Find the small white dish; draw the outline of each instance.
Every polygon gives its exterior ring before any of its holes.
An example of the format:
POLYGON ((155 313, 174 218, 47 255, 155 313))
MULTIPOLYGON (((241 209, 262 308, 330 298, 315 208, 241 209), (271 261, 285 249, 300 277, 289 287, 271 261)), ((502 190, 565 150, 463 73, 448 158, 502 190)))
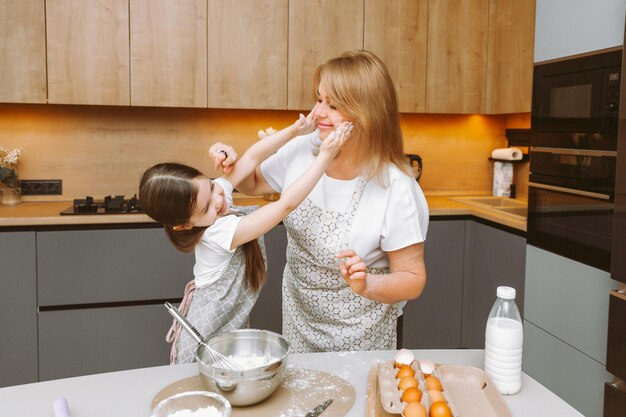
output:
POLYGON ((203 408, 214 407, 221 415, 220 417, 231 417, 231 404, 226 398, 219 394, 207 391, 189 391, 176 394, 164 399, 155 406, 152 412, 152 417, 168 417, 179 411, 187 410, 193 412, 203 408))

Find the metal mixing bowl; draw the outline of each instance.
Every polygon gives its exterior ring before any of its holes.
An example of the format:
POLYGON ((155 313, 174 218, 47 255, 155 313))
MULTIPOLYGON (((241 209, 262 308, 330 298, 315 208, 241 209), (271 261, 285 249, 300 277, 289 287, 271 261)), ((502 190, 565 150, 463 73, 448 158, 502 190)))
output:
POLYGON ((232 359, 238 363, 237 358, 247 357, 251 355, 268 357, 268 361, 261 366, 239 370, 224 369, 217 366, 201 344, 196 349, 195 356, 199 366, 200 376, 208 390, 219 393, 228 399, 233 406, 245 406, 255 404, 267 398, 277 389, 281 382, 289 351, 289 344, 281 335, 270 331, 251 329, 242 329, 214 335, 207 340, 207 344, 218 352, 232 359))

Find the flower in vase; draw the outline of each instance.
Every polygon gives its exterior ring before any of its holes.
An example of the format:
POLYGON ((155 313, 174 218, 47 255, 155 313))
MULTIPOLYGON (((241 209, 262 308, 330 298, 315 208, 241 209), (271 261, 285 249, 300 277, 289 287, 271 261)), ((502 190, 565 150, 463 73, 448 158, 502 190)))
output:
POLYGON ((21 148, 17 148, 10 150, 0 146, 0 182, 8 187, 13 188, 19 187, 18 181, 19 179, 17 167, 22 150, 21 148))

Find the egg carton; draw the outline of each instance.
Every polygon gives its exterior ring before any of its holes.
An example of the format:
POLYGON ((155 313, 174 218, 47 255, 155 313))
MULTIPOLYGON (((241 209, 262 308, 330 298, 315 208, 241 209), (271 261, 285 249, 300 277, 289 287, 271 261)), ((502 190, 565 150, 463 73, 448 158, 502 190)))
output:
MULTIPOLYGON (((395 368, 393 361, 386 361, 377 363, 378 369, 378 381, 381 405, 386 412, 392 414, 401 414, 407 404, 401 400, 402 392, 398 387, 399 380, 396 376, 398 369, 395 368)), ((418 382, 418 387, 423 393, 420 403, 429 411, 432 402, 427 389, 423 372, 419 368, 418 361, 412 361, 411 366, 415 372, 415 377, 418 382)), ((436 365, 435 369, 432 374, 440 380, 443 390, 442 394, 448 405, 454 417, 459 415, 455 406, 447 391, 446 386, 440 376, 436 365)))

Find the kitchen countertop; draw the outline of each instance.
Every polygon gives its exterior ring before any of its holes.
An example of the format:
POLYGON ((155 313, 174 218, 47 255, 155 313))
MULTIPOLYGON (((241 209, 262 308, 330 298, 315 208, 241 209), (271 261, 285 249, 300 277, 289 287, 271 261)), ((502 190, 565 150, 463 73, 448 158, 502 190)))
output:
MULTIPOLYGON (((188 364, 147 368, 56 380, 4 388, 0 388, 0 402, 3 415, 15 417, 52 416, 52 402, 62 396, 68 400, 71 416, 108 417, 134 417, 149 416, 152 399, 164 387, 178 380, 197 375, 197 364, 188 364)), ((376 361, 392 360, 395 351, 369 351, 364 352, 311 353, 290 355, 288 366, 320 370, 339 376, 352 384, 356 392, 356 400, 347 417, 361 417, 365 415, 367 387, 369 370, 376 361)), ((582 417, 580 413, 542 385, 527 375, 522 374, 522 390, 515 395, 503 396, 514 417, 582 417)), ((416 358, 428 358, 437 363, 482 367, 483 350, 412 350, 416 358)))
MULTIPOLYGON (((58 214, 72 205, 72 201, 56 201, 54 202, 24 202, 15 206, 8 206, 0 205, 0 227, 35 226, 80 225, 94 225, 140 223, 156 223, 145 214, 86 215, 62 215, 58 214)), ((522 231, 526 231, 526 218, 484 208, 468 205, 456 200, 461 196, 427 196, 431 219, 440 216, 456 216, 471 215, 522 231)), ((263 205, 269 202, 260 197, 247 197, 235 195, 234 201, 235 205, 263 205)))

